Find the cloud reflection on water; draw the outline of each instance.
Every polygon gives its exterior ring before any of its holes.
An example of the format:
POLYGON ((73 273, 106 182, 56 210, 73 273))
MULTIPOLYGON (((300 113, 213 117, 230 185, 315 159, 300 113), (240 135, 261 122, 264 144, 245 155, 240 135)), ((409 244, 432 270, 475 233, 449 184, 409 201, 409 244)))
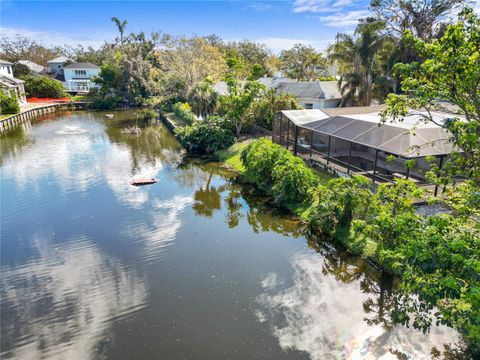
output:
POLYGON ((132 313, 144 306, 147 295, 147 284, 132 270, 122 266, 120 262, 114 258, 104 255, 89 239, 78 237, 64 244, 56 245, 48 239, 37 237, 32 245, 38 252, 39 256, 23 265, 13 268, 7 267, 2 268, 2 348, 12 349, 2 354, 2 358, 29 359, 38 359, 47 357, 53 359, 97 359, 108 346, 112 320, 132 313))
POLYGON ((399 350, 417 359, 429 359, 431 347, 458 340, 455 331, 442 327, 433 328, 429 335, 397 325, 391 333, 386 332, 379 326, 369 326, 364 320, 365 314, 361 304, 369 297, 362 292, 357 282, 343 283, 335 279, 334 275, 322 273, 322 259, 314 252, 296 254, 291 261, 294 272, 292 285, 286 288, 281 288, 281 280, 273 273, 267 275, 263 281, 264 293, 257 298, 260 309, 257 313, 259 321, 263 322, 267 320, 273 323, 273 332, 283 350, 294 349, 307 352, 312 359, 398 359, 389 349, 399 350))

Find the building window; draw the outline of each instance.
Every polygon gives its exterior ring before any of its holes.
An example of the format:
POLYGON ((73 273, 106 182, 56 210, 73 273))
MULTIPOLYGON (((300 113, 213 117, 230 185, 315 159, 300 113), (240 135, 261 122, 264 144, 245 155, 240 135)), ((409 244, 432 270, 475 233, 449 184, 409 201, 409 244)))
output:
POLYGON ((305 109, 313 109, 313 104, 311 103, 305 103, 305 109))
POLYGON ((58 65, 58 68, 61 68, 61 65, 58 65))
POLYGON ((11 67, 7 66, 7 70, 8 74, 9 74, 13 73, 11 71, 11 67))
POLYGON ((75 75, 86 75, 86 70, 75 70, 75 75))

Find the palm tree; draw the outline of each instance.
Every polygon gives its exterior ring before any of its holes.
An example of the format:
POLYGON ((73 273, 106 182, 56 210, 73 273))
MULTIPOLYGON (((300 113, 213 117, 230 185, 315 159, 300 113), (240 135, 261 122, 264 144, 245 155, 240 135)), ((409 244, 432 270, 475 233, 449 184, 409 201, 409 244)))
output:
POLYGON ((211 83, 208 79, 193 87, 188 96, 188 101, 191 106, 194 113, 200 115, 205 118, 214 111, 217 105, 218 101, 218 94, 214 90, 211 83))
POLYGON ((336 61, 340 66, 341 76, 338 83, 342 94, 342 98, 340 106, 351 104, 367 106, 371 103, 374 91, 375 81, 379 80, 376 75, 378 55, 386 40, 386 36, 379 32, 384 25, 373 19, 369 18, 360 22, 355 31, 355 36, 351 36, 346 34, 337 34, 336 41, 328 50, 330 61, 336 61))
POLYGON ((116 25, 120 34, 120 43, 123 44, 123 37, 126 25, 127 25, 127 21, 126 20, 120 21, 117 17, 113 17, 112 16, 111 21, 115 22, 116 25))

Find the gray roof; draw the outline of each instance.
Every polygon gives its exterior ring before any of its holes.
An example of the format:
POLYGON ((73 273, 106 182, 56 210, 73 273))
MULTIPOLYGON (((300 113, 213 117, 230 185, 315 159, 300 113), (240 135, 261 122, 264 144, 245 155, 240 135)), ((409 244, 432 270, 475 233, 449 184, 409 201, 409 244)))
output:
POLYGON ((30 71, 37 73, 39 73, 45 70, 45 67, 28 60, 19 60, 18 63, 22 64, 28 67, 30 71))
POLYGON ((337 81, 326 81, 304 82, 284 81, 280 81, 275 88, 279 93, 288 94, 294 95, 300 99, 339 99, 342 97, 337 85, 337 81))
POLYGON ((0 76, 0 80, 2 83, 6 83, 16 86, 14 85, 22 84, 26 81, 12 77, 1 75, 0 76))
MULTIPOLYGON (((336 81, 299 82, 295 80, 287 78, 263 77, 257 80, 258 81, 269 89, 274 88, 279 93, 293 95, 300 99, 322 100, 323 99, 341 99, 341 95, 336 81)), ((228 93, 228 88, 225 81, 220 81, 213 86, 214 90, 221 95, 224 95, 228 93)))
POLYGON ((74 63, 64 66, 64 69, 99 69, 100 67, 92 63, 86 62, 76 62, 78 63, 74 63))
POLYGON ((214 84, 213 89, 214 91, 220 95, 224 95, 228 94, 228 87, 225 81, 221 81, 214 84))
POLYGON ((58 56, 60 57, 57 57, 47 62, 48 63, 62 63, 62 64, 69 60, 67 57, 63 56, 58 56))
MULTIPOLYGON (((331 117, 320 110, 290 110, 280 112, 298 126, 309 130, 369 147, 407 158, 424 157, 430 155, 446 155, 458 149, 448 140, 452 137, 447 130, 431 122, 422 124, 422 112, 411 113, 400 122, 387 121, 384 125, 380 123, 381 118, 378 113, 361 113, 357 115, 341 115, 331 117)), ((433 113, 436 123, 442 123, 450 115, 439 113, 433 113)))
POLYGON ((2 59, 0 59, 0 64, 8 65, 12 65, 12 63, 2 59))

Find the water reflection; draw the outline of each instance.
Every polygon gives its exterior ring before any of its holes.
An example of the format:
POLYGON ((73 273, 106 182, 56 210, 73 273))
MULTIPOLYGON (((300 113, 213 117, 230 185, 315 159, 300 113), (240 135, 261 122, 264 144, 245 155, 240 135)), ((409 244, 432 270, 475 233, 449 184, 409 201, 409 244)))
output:
POLYGON ((111 340, 110 328, 111 320, 126 316, 144 307, 147 291, 147 287, 143 280, 131 269, 124 268, 116 259, 101 253, 97 247, 88 239, 82 236, 70 239, 67 243, 59 245, 54 243, 54 239, 39 235, 32 238, 32 246, 39 256, 22 265, 15 267, 2 267, 1 288, 2 330, 2 358, 35 359, 45 358, 62 359, 89 359, 98 358, 108 347, 111 340))
MULTIPOLYGON (((225 214, 226 222, 230 229, 239 225, 240 219, 246 217, 247 222, 255 233, 273 231, 280 234, 293 237, 299 237, 305 232, 300 222, 296 220, 286 216, 282 210, 273 206, 270 199, 264 196, 251 186, 238 183, 233 173, 229 174, 230 178, 225 179, 225 171, 223 169, 221 185, 217 186, 210 185, 213 177, 218 177, 218 173, 214 175, 214 171, 210 163, 210 167, 206 169, 208 176, 206 182, 198 187, 194 195, 195 203, 193 207, 197 215, 201 216, 210 217, 217 211, 222 210, 222 194, 225 207, 225 214)), ((204 164, 203 169, 207 168, 204 164)))
POLYGON ((310 358, 387 357, 391 347, 412 354, 429 354, 429 342, 444 341, 443 328, 428 337, 392 327, 388 315, 394 283, 361 260, 347 257, 333 247, 311 239, 299 223, 274 206, 250 186, 239 183, 232 172, 217 163, 187 158, 174 137, 154 120, 135 119, 130 112, 115 113, 114 119, 105 119, 102 113, 78 112, 47 117, 39 126, 27 127, 11 135, 12 141, 2 142, 2 206, 8 208, 2 219, 2 324, 2 357, 31 358, 131 358, 138 354, 148 358, 161 354, 166 358, 214 358, 222 351, 229 358, 310 358), (136 188, 128 182, 134 176, 155 177, 160 181, 156 185, 136 188), (124 134, 122 128, 136 124, 143 129, 139 135, 124 134))
POLYGON ((394 327, 390 333, 380 326, 363 321, 365 314, 361 304, 371 298, 373 293, 385 294, 387 292, 369 288, 366 283, 350 281, 356 277, 366 278, 367 274, 361 272, 355 265, 350 265, 351 269, 346 269, 350 276, 339 282, 337 275, 338 270, 330 271, 332 264, 326 264, 327 260, 318 257, 318 253, 302 252, 294 255, 290 262, 294 272, 291 282, 287 287, 280 285, 288 282, 284 279, 276 279, 276 274, 268 274, 262 283, 265 292, 256 299, 260 307, 259 320, 272 322, 274 334, 283 350, 294 349, 307 352, 312 359, 396 359, 395 351, 416 359, 428 359, 430 350, 435 344, 455 341, 454 332, 442 327, 437 327, 428 335, 403 327, 394 327))

